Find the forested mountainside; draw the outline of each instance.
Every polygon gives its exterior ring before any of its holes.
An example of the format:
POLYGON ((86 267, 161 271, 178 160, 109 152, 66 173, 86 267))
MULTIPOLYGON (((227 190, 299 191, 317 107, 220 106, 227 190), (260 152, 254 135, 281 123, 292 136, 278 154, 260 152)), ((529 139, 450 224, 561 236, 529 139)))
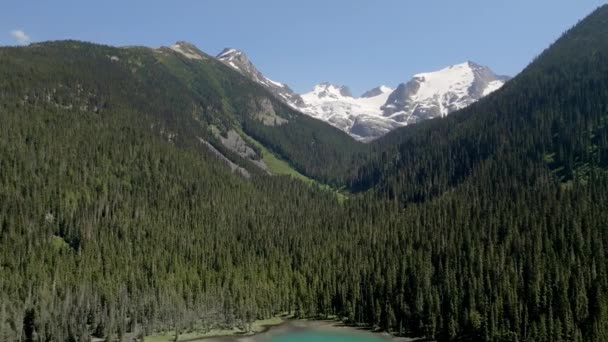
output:
POLYGON ((89 341, 91 337, 113 340, 140 338, 159 330, 204 331, 211 327, 245 326, 253 320, 289 313, 299 317, 325 317, 329 315, 397 334, 441 340, 526 341, 604 341, 608 339, 608 182, 606 156, 608 6, 603 6, 570 31, 498 92, 451 116, 400 129, 363 151, 342 132, 288 110, 239 74, 188 47, 119 49, 73 41, 0 49, 0 321, 0 341, 89 341), (228 149, 221 141, 236 130, 251 149, 270 149, 310 174, 339 184, 345 179, 364 191, 340 203, 333 193, 288 177, 267 175, 254 158, 228 149), (328 151, 359 161, 374 157, 353 179, 333 162, 328 151), (217 150, 249 171, 249 178, 231 172, 203 142, 216 146, 217 150), (337 144, 340 148, 316 151, 316 144, 337 144))
POLYGON ((208 142, 232 160, 250 170, 248 162, 261 158, 260 143, 300 172, 327 183, 338 183, 333 175, 344 174, 352 155, 364 149, 363 144, 353 141, 346 133, 295 111, 257 84, 187 43, 168 48, 153 49, 141 47, 117 48, 73 41, 61 41, 34 44, 27 47, 0 49, 3 98, 17 98, 16 105, 46 105, 73 110, 86 110, 101 113, 125 107, 140 114, 138 120, 147 122, 151 130, 166 137, 180 147, 199 147, 201 139, 208 142), (248 147, 254 150, 256 155, 245 158, 223 141, 230 131, 236 132, 248 147))
POLYGON ((247 136, 256 140, 292 166, 298 171, 321 182, 337 186, 343 184, 346 177, 351 176, 355 169, 353 162, 360 159, 362 154, 368 148, 363 144, 355 141, 342 131, 300 113, 276 98, 273 94, 256 82, 250 79, 218 60, 203 53, 188 43, 180 42, 171 49, 161 49, 157 57, 171 73, 181 81, 196 95, 196 99, 207 105, 210 101, 223 101, 216 106, 223 117, 227 114, 234 116, 234 122, 222 126, 223 132, 233 129, 235 125, 247 136), (180 51, 187 49, 203 59, 192 58, 192 55, 180 53, 162 53, 180 51), (209 92, 210 87, 216 92, 209 92))
POLYGON ((593 170, 605 170, 608 165, 608 76, 608 32, 607 9, 603 7, 583 22, 572 29, 545 51, 519 75, 495 93, 443 120, 433 120, 397 130, 378 141, 371 156, 372 160, 362 167, 352 188, 364 190, 374 188, 383 194, 404 201, 421 201, 439 195, 465 181, 477 177, 495 164, 500 173, 488 176, 501 179, 521 176, 523 180, 531 180, 527 173, 530 168, 550 169, 561 182, 586 179, 593 170))

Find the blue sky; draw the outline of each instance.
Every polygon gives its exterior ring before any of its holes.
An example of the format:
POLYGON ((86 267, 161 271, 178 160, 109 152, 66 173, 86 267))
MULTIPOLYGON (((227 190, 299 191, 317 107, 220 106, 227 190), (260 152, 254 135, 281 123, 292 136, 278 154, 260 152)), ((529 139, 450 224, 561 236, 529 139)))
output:
POLYGON ((490 66, 496 73, 514 75, 567 29, 606 1, 588 0, 472 0, 468 1, 438 0, 315 0, 299 1, 277 0, 239 0, 160 1, 118 0, 91 1, 85 0, 22 0, 5 2, 0 13, 0 45, 13 45, 19 42, 53 40, 70 38, 114 45, 142 45, 157 47, 185 39, 214 56, 224 47, 242 48, 267 76, 290 85, 296 91, 305 92, 321 81, 348 85, 356 95, 379 84, 394 86, 409 79, 412 74, 433 70, 467 60, 490 66))

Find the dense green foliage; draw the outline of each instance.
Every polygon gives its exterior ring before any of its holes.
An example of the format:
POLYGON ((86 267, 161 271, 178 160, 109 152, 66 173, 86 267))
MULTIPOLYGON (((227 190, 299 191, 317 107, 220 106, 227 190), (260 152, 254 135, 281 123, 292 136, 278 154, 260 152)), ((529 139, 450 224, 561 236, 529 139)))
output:
POLYGON ((214 60, 191 60, 171 51, 136 48, 120 49, 76 42, 60 42, 0 50, 0 341, 84 341, 93 336, 111 340, 144 335, 158 329, 185 330, 235 326, 287 312, 300 316, 334 315, 396 333, 447 340, 526 341, 604 341, 608 339, 608 130, 608 10, 605 6, 570 31, 504 88, 476 104, 445 119, 434 120, 399 130, 366 148, 320 122, 302 116, 271 98, 264 90, 214 60), (254 172, 255 167, 220 145, 209 127, 224 131, 237 127, 308 175, 336 185, 351 185, 354 190, 367 190, 340 204, 333 193, 288 177, 269 177, 258 172, 249 180, 230 173, 198 140, 207 140, 225 155, 254 172), (281 126, 265 126, 251 114, 251 98, 268 97, 279 116, 290 121, 281 126), (349 174, 349 168, 364 162, 357 174, 349 174))

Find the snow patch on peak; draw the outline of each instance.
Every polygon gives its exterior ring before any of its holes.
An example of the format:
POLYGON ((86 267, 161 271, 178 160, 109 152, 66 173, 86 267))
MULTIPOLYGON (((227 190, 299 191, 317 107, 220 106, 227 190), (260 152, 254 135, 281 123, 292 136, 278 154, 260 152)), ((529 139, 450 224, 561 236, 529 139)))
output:
POLYGON ((310 94, 315 96, 319 98, 325 98, 325 97, 333 99, 352 98, 352 94, 347 86, 341 86, 329 83, 330 82, 325 82, 318 84, 314 87, 312 91, 304 95, 310 94))
POLYGON ((277 87, 285 87, 285 85, 279 82, 275 81, 272 80, 267 77, 264 76, 264 79, 265 81, 270 83, 277 87))
POLYGON ((225 59, 234 57, 235 55, 239 55, 243 53, 239 50, 231 48, 226 48, 216 57, 219 59, 225 59))
POLYGON ((489 95, 491 93, 497 90, 503 86, 505 82, 501 80, 495 80, 490 82, 489 82, 487 86, 483 91, 483 96, 489 95))
POLYGON ((251 72, 251 70, 253 67, 250 62, 246 55, 241 51, 236 49, 230 48, 225 48, 221 53, 217 55, 217 59, 223 62, 227 65, 240 72, 245 73, 251 72))
POLYGON ((388 97, 392 92, 392 88, 381 86, 366 92, 367 96, 354 98, 347 86, 340 86, 325 82, 315 86, 312 91, 301 95, 305 105, 301 110, 306 114, 327 122, 332 125, 348 133, 356 139, 368 141, 386 133, 402 124, 388 118, 383 117, 383 111, 381 107, 386 103, 388 97))
POLYGON ((385 85, 381 85, 381 86, 377 88, 383 93, 389 93, 393 91, 394 89, 390 87, 385 85))
POLYGON ((414 80, 419 83, 419 88, 412 100, 419 102, 427 101, 433 99, 439 99, 441 116, 447 115, 449 110, 444 104, 443 97, 450 93, 458 97, 463 97, 468 95, 468 91, 475 79, 474 73, 470 63, 466 62, 447 67, 434 72, 421 73, 414 75, 414 80))
POLYGON ((488 68, 467 60, 466 62, 446 67, 437 71, 415 74, 409 82, 401 84, 389 97, 386 103, 383 107, 385 116, 409 124, 432 118, 445 116, 454 111, 464 108, 502 86, 507 78, 503 76, 497 76, 488 68))

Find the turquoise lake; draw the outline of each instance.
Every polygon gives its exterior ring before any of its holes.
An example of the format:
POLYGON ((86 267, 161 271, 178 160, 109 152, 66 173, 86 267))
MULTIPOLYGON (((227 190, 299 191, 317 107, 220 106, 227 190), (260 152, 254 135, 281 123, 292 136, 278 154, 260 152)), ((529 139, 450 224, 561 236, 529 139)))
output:
POLYGON ((370 336, 363 334, 332 333, 329 332, 300 332, 296 333, 289 333, 276 336, 270 339, 269 342, 386 342, 387 340, 380 337, 370 336))

